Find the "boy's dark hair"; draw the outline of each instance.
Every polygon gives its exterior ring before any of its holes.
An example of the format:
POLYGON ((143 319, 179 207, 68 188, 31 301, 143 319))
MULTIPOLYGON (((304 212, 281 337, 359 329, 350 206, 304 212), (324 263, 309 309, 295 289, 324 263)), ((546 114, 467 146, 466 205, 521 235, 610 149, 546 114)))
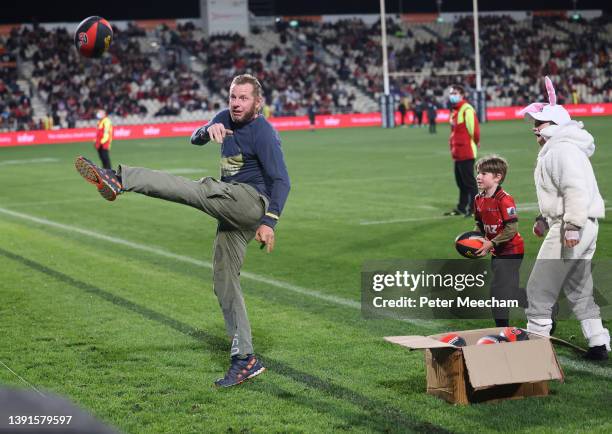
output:
POLYGON ((476 165, 476 172, 481 173, 487 172, 501 175, 501 179, 499 184, 502 184, 506 176, 509 166, 505 159, 497 155, 491 155, 480 158, 477 162, 476 165))

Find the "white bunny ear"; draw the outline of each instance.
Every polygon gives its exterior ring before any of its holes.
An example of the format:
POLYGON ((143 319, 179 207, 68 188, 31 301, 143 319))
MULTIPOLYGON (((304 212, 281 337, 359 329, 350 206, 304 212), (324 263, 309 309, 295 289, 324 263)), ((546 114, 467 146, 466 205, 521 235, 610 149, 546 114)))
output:
POLYGON ((545 79, 545 86, 548 94, 549 102, 550 105, 555 105, 557 100, 555 90, 553 85, 552 82, 548 76, 546 76, 545 79))
POLYGON ((543 103, 535 102, 537 103, 533 103, 519 111, 517 115, 522 116, 528 113, 536 113, 541 112, 546 105, 547 104, 543 103))

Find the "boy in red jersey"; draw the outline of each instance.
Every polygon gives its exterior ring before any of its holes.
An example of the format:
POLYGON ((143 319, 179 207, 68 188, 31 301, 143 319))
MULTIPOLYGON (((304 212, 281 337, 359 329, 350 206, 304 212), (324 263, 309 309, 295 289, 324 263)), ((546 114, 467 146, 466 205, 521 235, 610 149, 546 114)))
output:
MULTIPOLYGON (((524 241, 518 231, 518 218, 514 199, 500 187, 507 175, 508 167, 506 160, 498 156, 493 155, 482 158, 476 164, 477 175, 476 180, 480 192, 475 199, 475 208, 476 230, 483 234, 483 247, 476 252, 481 256, 492 253, 491 269, 493 273, 493 278, 491 284, 491 296, 498 299, 519 300, 519 305, 524 305, 525 296, 521 296, 519 292, 519 270, 524 252, 524 241)), ((509 308, 493 308, 493 314, 497 328, 509 326, 509 308)))

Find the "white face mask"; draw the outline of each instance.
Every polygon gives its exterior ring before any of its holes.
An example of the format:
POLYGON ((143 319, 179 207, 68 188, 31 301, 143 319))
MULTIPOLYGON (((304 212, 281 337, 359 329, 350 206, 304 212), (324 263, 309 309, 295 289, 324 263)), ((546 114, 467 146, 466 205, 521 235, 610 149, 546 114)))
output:
POLYGON ((455 94, 453 94, 449 96, 449 99, 451 103, 456 104, 461 101, 462 98, 461 95, 455 94))
POLYGON ((104 116, 104 112, 100 111, 99 110, 96 114, 96 118, 99 120, 101 120, 104 116))

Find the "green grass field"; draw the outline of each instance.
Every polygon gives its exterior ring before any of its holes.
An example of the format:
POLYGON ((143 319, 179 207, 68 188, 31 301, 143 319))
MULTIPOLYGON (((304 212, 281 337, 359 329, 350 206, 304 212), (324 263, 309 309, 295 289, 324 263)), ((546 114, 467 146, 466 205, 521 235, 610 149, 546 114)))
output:
MULTIPOLYGON (((566 378, 565 383, 552 383, 549 397, 458 407, 425 394, 424 356, 384 342, 382 336, 432 333, 490 326, 490 321, 441 322, 436 326, 417 326, 393 320, 363 320, 359 309, 361 265, 369 259, 456 258, 452 241, 457 233, 471 229, 472 221, 440 215, 455 205, 457 195, 447 143, 447 125, 441 125, 436 136, 423 129, 394 129, 370 128, 281 133, 292 182, 292 191, 277 231, 277 249, 269 256, 252 243, 247 254, 242 283, 253 328, 255 346, 269 370, 253 381, 233 389, 215 390, 211 383, 228 368, 228 344, 220 310, 213 292, 210 265, 216 222, 198 210, 129 193, 112 203, 106 202, 73 169, 75 155, 96 156, 90 143, 0 149, 0 360, 35 387, 65 395, 105 421, 128 433, 273 432, 494 432, 612 432, 610 413, 612 365, 586 363, 564 348, 557 348, 566 378)), ((529 231, 537 209, 532 173, 538 148, 525 122, 500 122, 483 125, 481 155, 498 152, 509 160, 511 167, 505 186, 516 199, 529 258, 537 254, 538 242, 529 231)), ((191 178, 218 175, 218 146, 192 147, 186 139, 116 141, 113 145, 112 161, 170 171, 191 178)), ((599 146, 593 160, 603 198, 612 197, 612 131, 609 118, 584 119, 599 146)), ((612 258, 612 224, 602 220, 596 258, 612 258)), ((577 321, 561 321, 557 335, 584 345, 577 321)), ((0 384, 29 387, 0 364, 0 384)))

